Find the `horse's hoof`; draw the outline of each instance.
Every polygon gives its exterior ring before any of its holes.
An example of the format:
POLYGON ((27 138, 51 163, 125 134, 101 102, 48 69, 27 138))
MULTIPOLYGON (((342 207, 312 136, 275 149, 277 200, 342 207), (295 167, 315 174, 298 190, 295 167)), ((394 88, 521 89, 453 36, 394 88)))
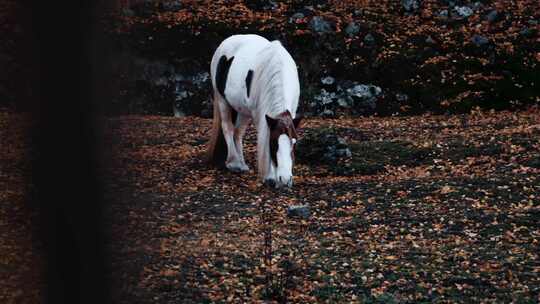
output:
POLYGON ((248 166, 244 164, 240 164, 240 165, 235 164, 233 165, 227 165, 227 169, 232 172, 237 173, 242 173, 250 171, 248 166))
POLYGON ((229 167, 228 170, 234 173, 240 173, 242 172, 240 168, 236 167, 229 167))

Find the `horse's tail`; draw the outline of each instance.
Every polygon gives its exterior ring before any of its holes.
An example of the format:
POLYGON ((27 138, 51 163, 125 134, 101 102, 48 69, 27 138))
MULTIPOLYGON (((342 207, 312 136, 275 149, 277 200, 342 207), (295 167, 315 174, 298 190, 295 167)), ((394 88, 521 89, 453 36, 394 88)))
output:
POLYGON ((207 155, 207 161, 212 164, 221 167, 225 165, 227 154, 227 147, 225 139, 223 133, 221 125, 221 120, 219 108, 216 97, 210 96, 213 102, 213 123, 210 140, 209 141, 207 155))

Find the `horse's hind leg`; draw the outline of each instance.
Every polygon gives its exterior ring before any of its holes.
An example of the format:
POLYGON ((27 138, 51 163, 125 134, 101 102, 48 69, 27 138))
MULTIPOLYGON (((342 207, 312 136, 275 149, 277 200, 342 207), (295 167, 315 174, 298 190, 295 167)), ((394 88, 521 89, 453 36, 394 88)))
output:
POLYGON ((249 116, 238 113, 238 117, 236 121, 236 125, 234 134, 234 138, 235 144, 241 165, 241 171, 249 171, 249 168, 245 162, 243 150, 243 137, 250 122, 251 122, 251 118, 249 116))
MULTIPOLYGON (((221 125, 223 134, 226 142, 227 148, 227 158, 225 162, 225 166, 231 171, 235 172, 239 172, 243 171, 243 161, 242 161, 235 144, 234 137, 235 129, 233 121, 232 112, 233 110, 227 102, 221 97, 216 97, 218 98, 217 102, 219 107, 219 111, 221 119, 221 125)), ((217 93, 216 96, 220 96, 217 93)))

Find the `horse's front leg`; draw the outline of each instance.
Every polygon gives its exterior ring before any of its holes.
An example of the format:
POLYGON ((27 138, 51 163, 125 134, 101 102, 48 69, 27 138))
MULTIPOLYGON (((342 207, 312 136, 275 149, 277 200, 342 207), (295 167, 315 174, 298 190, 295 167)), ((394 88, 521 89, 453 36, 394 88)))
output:
POLYGON ((235 131, 234 135, 234 139, 238 154, 241 165, 241 171, 249 171, 249 168, 245 162, 243 150, 243 137, 250 122, 251 122, 251 118, 249 116, 239 113, 237 118, 235 131))
POLYGON ((242 162, 236 146, 234 138, 235 128, 232 119, 232 113, 233 109, 223 100, 219 100, 218 104, 220 112, 221 120, 221 124, 224 137, 226 142, 227 148, 227 158, 225 164, 227 168, 231 171, 236 172, 242 172, 242 162))

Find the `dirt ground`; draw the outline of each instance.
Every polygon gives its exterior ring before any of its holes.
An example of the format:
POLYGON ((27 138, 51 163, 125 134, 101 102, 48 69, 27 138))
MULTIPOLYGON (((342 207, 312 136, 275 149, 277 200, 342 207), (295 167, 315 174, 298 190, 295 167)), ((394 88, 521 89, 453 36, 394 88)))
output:
MULTIPOLYGON (((540 112, 536 109, 519 112, 474 112, 469 115, 339 119, 306 119, 300 137, 329 126, 349 143, 353 157, 330 166, 301 162, 295 165, 295 184, 291 190, 278 191, 260 186, 254 171, 241 175, 209 167, 203 161, 204 146, 211 123, 209 119, 144 116, 125 116, 106 120, 105 152, 102 170, 108 204, 106 226, 111 233, 107 245, 110 250, 114 303, 307 302, 417 303, 492 302, 537 303, 540 299, 540 112), (287 206, 301 204, 309 205, 311 215, 301 218, 287 216, 287 206)), ((31 218, 24 217, 26 176, 31 170, 25 160, 29 143, 25 137, 27 124, 21 115, 1 113, 0 117, 2 145, 0 186, 0 303, 37 303, 40 277, 35 268, 41 258, 33 251, 31 218)), ((254 132, 251 128, 245 141, 248 164, 255 168, 254 132)))
MULTIPOLYGON (((343 174, 333 166, 296 164, 294 186, 291 191, 277 191, 259 186, 255 172, 239 175, 209 167, 203 162, 204 148, 211 121, 206 119, 127 116, 109 120, 107 141, 112 161, 105 166, 109 197, 113 202, 109 220, 113 232, 110 245, 114 253, 114 289, 120 303, 149 302, 167 303, 188 302, 245 302, 268 300, 296 302, 455 302, 484 301, 533 303, 539 300, 540 288, 540 181, 540 116, 537 109, 524 112, 475 113, 461 116, 425 116, 401 118, 308 119, 301 135, 329 125, 350 144, 354 156, 346 162, 355 169, 378 161, 377 170, 358 170, 343 174), (307 218, 287 217, 287 206, 309 204, 311 215, 307 218)), ((255 167, 255 137, 252 129, 246 140, 248 165, 255 167)))

